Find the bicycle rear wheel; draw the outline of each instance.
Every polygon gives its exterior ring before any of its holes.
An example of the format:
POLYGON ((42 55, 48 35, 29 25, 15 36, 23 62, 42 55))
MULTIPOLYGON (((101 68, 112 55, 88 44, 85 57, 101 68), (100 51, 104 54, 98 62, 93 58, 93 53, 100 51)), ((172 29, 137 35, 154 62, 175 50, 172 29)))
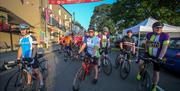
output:
POLYGON ((45 59, 39 63, 39 68, 41 73, 43 77, 43 81, 44 80, 48 77, 48 63, 46 59, 45 59))
POLYGON ((25 75, 24 74, 23 75, 21 71, 19 75, 18 74, 18 78, 17 78, 19 83, 17 87, 16 86, 16 91, 31 91, 32 89, 32 85, 29 85, 28 87, 27 83, 27 79, 25 75))
POLYGON ((73 82, 73 91, 78 91, 79 90, 81 86, 81 82, 85 79, 85 70, 81 67, 80 67, 75 76, 73 82))
POLYGON ((127 78, 130 72, 130 63, 126 60, 121 62, 120 71, 120 77, 124 80, 127 78))
POLYGON ((120 65, 120 62, 121 58, 119 54, 116 56, 115 63, 115 69, 118 69, 120 65))
POLYGON ((142 79, 140 81, 140 91, 151 91, 151 81, 149 73, 148 73, 146 70, 142 76, 142 79))
POLYGON ((102 62, 103 62, 103 71, 106 75, 110 75, 112 71, 112 65, 110 59, 105 57, 102 62))
POLYGON ((68 58, 68 52, 66 50, 64 53, 64 61, 67 62, 68 58))

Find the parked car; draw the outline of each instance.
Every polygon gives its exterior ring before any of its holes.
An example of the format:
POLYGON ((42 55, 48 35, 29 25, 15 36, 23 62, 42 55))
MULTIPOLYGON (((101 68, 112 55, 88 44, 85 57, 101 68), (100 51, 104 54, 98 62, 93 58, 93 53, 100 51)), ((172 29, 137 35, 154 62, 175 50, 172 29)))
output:
POLYGON ((180 74, 180 37, 176 38, 172 38, 170 39, 170 43, 165 56, 166 62, 164 65, 164 67, 179 74, 180 74))

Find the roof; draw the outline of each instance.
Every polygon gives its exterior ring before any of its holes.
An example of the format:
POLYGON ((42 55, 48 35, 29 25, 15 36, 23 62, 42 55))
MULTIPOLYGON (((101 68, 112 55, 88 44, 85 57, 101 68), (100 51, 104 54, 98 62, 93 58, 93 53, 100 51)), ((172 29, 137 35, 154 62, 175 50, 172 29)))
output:
MULTIPOLYGON (((129 28, 123 30, 124 35, 128 30, 132 30, 134 32, 132 33, 145 32, 151 32, 152 31, 152 27, 153 23, 157 22, 159 20, 156 20, 150 17, 151 18, 146 19, 138 24, 129 28)), ((179 26, 175 26, 167 24, 164 23, 163 31, 166 32, 176 32, 180 33, 180 27, 179 26)))

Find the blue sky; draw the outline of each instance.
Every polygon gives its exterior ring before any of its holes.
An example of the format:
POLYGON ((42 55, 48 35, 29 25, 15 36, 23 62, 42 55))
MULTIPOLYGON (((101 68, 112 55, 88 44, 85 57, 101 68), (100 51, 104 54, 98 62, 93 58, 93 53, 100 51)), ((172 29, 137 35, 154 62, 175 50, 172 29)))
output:
POLYGON ((103 4, 111 4, 117 1, 115 0, 106 0, 98 2, 87 3, 75 4, 71 4, 63 5, 73 16, 73 12, 75 12, 75 20, 79 22, 85 29, 88 29, 90 21, 91 16, 93 15, 93 11, 95 7, 100 5, 103 4))

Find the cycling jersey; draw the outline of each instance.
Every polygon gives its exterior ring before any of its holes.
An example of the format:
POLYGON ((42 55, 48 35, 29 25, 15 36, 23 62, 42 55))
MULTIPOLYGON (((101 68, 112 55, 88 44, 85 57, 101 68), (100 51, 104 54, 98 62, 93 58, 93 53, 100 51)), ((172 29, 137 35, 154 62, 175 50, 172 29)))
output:
POLYGON ((82 40, 83 42, 89 37, 87 35, 85 36, 83 36, 82 40))
POLYGON ((125 36, 122 40, 121 42, 123 43, 123 48, 127 50, 127 51, 131 51, 131 46, 136 44, 135 43, 135 42, 133 38, 131 37, 125 36))
POLYGON ((66 36, 65 38, 66 46, 70 46, 71 40, 71 36, 66 36))
POLYGON ((98 37, 94 36, 95 37, 90 38, 92 37, 89 37, 83 42, 86 43, 88 55, 89 53, 93 58, 94 56, 99 57, 100 56, 99 51, 99 43, 100 41, 98 37))
POLYGON ((22 49, 22 58, 32 58, 32 46, 33 44, 37 44, 37 42, 35 38, 31 38, 33 37, 30 35, 29 35, 22 37, 20 40, 20 45, 22 49))
POLYGON ((109 36, 110 35, 106 35, 100 34, 99 37, 101 41, 100 42, 100 47, 102 48, 106 48, 108 46, 109 36))
POLYGON ((78 46, 81 46, 82 42, 82 37, 80 36, 75 36, 74 39, 74 44, 78 46))
POLYGON ((169 43, 169 35, 165 33, 163 33, 159 34, 159 35, 152 32, 150 33, 148 33, 146 37, 147 41, 148 51, 149 55, 155 57, 159 57, 160 53, 162 49, 163 44, 164 45, 168 45, 169 43))

